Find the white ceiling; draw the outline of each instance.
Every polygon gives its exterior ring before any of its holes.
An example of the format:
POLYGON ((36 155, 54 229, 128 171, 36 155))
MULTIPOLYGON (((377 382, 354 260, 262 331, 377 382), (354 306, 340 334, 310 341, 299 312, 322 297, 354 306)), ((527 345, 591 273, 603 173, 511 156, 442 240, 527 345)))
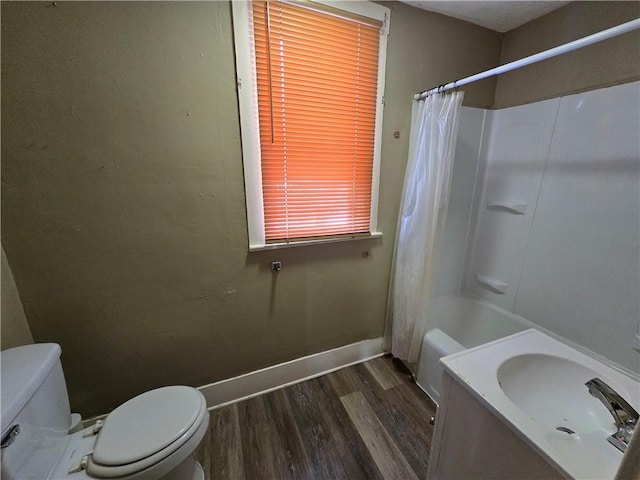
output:
POLYGON ((509 0, 495 1, 478 0, 474 1, 454 0, 441 1, 421 0, 400 0, 405 3, 420 8, 460 19, 500 32, 506 32, 567 4, 569 1, 513 1, 509 0))

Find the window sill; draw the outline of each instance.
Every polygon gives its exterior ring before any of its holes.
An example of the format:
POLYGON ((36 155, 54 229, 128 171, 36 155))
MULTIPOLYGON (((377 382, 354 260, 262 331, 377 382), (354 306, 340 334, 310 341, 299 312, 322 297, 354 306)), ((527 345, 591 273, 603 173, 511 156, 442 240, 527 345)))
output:
POLYGON ((290 242, 274 243, 270 244, 249 246, 249 252, 253 252, 286 248, 290 248, 311 245, 315 245, 362 240, 368 240, 382 238, 382 232, 373 232, 367 235, 360 235, 349 237, 305 240, 299 240, 290 242))

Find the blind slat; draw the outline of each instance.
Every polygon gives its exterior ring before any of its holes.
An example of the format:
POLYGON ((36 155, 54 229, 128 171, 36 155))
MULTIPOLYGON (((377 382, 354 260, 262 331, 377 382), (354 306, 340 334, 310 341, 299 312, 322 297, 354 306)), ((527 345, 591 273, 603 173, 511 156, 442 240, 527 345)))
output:
POLYGON ((295 238, 364 233, 369 232, 378 69, 379 27, 276 1, 253 2, 253 12, 261 150, 261 160, 266 240, 271 241, 295 238), (270 18, 267 27, 266 8, 270 18))

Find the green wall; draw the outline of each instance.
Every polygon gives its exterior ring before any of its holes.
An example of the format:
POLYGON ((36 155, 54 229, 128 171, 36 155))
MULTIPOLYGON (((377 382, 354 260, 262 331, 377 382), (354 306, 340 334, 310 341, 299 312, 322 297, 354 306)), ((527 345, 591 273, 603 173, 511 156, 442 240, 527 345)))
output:
MULTIPOLYGON (((640 33, 638 30, 498 76, 494 108, 503 108, 634 81, 640 79, 640 33)), ((501 65, 621 24, 640 17, 640 1, 575 1, 511 31, 505 34, 501 65)))
POLYGON ((33 338, 24 312, 22 303, 10 268, 3 247, 1 250, 1 279, 0 277, 1 303, 0 342, 2 350, 13 347, 33 343, 33 338))
MULTIPOLYGON (((2 240, 35 342, 59 342, 73 409, 87 416, 104 413, 143 390, 169 384, 202 385, 301 356, 382 335, 390 266, 409 135, 411 96, 417 91, 495 66, 499 61, 502 36, 496 32, 398 3, 386 3, 393 9, 388 49, 379 216, 382 240, 357 241, 248 254, 230 3, 219 2, 59 2, 2 2, 2 240), (270 260, 282 260, 284 269, 276 275, 270 271, 270 260)), ((492 106, 496 80, 489 80, 467 88, 467 105, 492 106)))

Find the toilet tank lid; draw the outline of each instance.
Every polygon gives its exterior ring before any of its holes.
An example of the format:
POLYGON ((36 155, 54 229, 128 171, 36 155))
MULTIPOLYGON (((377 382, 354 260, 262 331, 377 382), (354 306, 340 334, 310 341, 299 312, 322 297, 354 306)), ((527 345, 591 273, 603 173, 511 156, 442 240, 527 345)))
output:
POLYGON ((53 343, 42 343, 16 347, 5 350, 0 353, 0 390, 2 439, 12 425, 14 420, 22 409, 30 400, 59 360, 61 352, 60 345, 53 343))

